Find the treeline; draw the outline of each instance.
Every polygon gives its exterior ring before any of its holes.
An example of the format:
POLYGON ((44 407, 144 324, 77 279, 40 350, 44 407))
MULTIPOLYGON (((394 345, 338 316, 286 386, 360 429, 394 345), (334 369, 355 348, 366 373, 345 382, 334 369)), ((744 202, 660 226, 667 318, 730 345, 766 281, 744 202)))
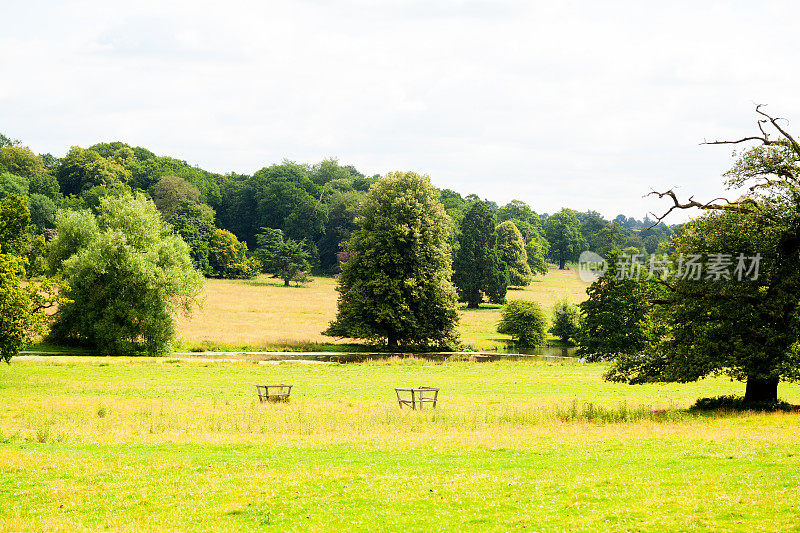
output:
MULTIPOLYGON (((248 278, 261 271, 281 275, 285 280, 298 279, 307 271, 328 275, 338 272, 343 246, 356 228, 357 208, 379 176, 366 176, 351 165, 342 165, 333 158, 313 165, 285 161, 261 169, 251 175, 212 173, 169 156, 158 156, 146 148, 130 146, 121 142, 101 143, 85 148, 73 146, 63 158, 35 153, 21 143, 0 135, 0 199, 14 193, 27 200, 33 226, 49 240, 53 235, 58 209, 97 211, 101 198, 143 192, 153 200, 161 215, 188 244, 194 266, 207 277, 248 278)), ((565 209, 552 215, 540 214, 519 199, 502 206, 490 201, 485 203, 505 242, 514 241, 516 231, 521 237, 528 266, 509 273, 511 285, 525 285, 533 274, 546 272, 548 261, 563 267, 588 248, 604 256, 615 250, 643 254, 654 253, 670 237, 671 229, 663 225, 653 227, 650 219, 639 220, 621 215, 610 221, 594 211, 581 212, 565 209)), ((454 224, 450 243, 456 257, 462 241, 460 233, 464 216, 479 199, 475 194, 465 196, 448 189, 441 189, 439 198, 454 224)))

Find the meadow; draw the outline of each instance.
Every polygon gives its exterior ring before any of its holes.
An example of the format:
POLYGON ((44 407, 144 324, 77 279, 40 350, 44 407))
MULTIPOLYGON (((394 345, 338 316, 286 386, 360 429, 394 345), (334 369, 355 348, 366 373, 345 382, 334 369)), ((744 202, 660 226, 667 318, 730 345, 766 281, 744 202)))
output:
MULTIPOLYGON (((180 317, 178 321, 179 350, 313 350, 322 348, 326 345, 352 343, 351 339, 337 339, 321 335, 335 316, 337 307, 336 279, 328 277, 317 277, 301 286, 284 287, 282 281, 264 275, 252 280, 207 280, 201 306, 188 317, 180 317)), ((549 313, 556 300, 564 297, 575 303, 585 300, 587 285, 579 279, 575 271, 553 269, 545 276, 537 276, 531 285, 520 290, 508 290, 507 300, 524 299, 536 301, 549 313)), ((460 331, 462 342, 478 350, 501 350, 511 339, 496 332, 496 326, 500 316, 500 307, 487 305, 477 310, 461 309, 460 331)))
MULTIPOLYGON (((696 413, 685 410, 697 397, 741 393, 744 385, 724 379, 707 379, 698 383, 631 386, 602 381, 605 365, 573 362, 503 361, 484 363, 393 358, 359 364, 259 364, 243 360, 212 360, 200 357, 126 358, 64 356, 16 358, 0 370, 0 531, 194 530, 199 531, 469 530, 606 531, 795 531, 800 523, 796 504, 800 491, 800 414, 791 413, 696 413), (394 399, 394 386, 440 386, 440 404, 436 410, 400 411, 394 399), (253 384, 282 382, 296 386, 288 404, 259 404, 253 384)), ((780 397, 800 404, 800 385, 781 384, 780 397)))

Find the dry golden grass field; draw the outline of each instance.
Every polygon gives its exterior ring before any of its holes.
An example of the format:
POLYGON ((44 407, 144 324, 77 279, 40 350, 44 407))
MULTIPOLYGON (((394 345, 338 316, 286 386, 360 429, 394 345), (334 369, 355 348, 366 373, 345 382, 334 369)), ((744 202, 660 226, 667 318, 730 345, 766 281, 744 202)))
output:
MULTIPOLYGON (((315 344, 353 342, 324 336, 322 332, 335 316, 337 303, 336 280, 320 276, 300 287, 284 287, 281 281, 262 276, 253 280, 207 280, 201 307, 189 317, 179 317, 178 334, 185 349, 225 349, 280 350, 313 349, 315 344)), ((557 299, 565 297, 574 303, 586 299, 586 284, 579 279, 575 271, 553 269, 544 277, 538 276, 532 284, 523 290, 509 290, 508 299, 523 299, 536 301, 548 312, 557 299)), ((462 342, 481 350, 491 350, 503 346, 510 338, 495 332, 501 310, 494 308, 483 308, 478 310, 462 310, 460 329, 462 342)))

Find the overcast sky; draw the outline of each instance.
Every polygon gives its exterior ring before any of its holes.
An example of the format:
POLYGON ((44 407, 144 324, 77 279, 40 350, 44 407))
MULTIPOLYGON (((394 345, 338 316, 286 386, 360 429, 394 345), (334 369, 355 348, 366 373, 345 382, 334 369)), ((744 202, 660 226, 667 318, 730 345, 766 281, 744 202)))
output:
POLYGON ((64 155, 70 146, 120 140, 215 171, 248 173, 284 159, 313 163, 332 156, 368 174, 410 169, 430 175, 435 185, 497 201, 524 200, 541 213, 563 208, 594 209, 611 218, 619 213, 639 217, 666 204, 641 198, 652 188, 676 187, 701 199, 722 192, 720 174, 731 165, 731 147, 698 146, 704 139, 737 138, 755 131, 754 103, 766 103, 770 112, 800 121, 800 70, 798 66, 800 7, 796 2, 671 2, 353 1, 242 2, 238 1, 4 1, 0 5, 0 132, 23 141, 35 151, 64 155))

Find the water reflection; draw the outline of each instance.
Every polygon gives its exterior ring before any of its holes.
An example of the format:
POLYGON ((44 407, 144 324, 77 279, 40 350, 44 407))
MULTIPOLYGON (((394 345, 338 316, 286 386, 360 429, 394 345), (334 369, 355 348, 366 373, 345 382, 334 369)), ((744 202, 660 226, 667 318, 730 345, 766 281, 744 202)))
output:
POLYGON ((577 357, 576 351, 577 347, 557 346, 545 346, 535 347, 514 345, 509 343, 502 349, 496 352, 502 354, 516 354, 531 355, 551 357, 577 357))
POLYGON ((565 359, 579 360, 574 347, 550 346, 537 347, 519 346, 509 344, 499 350, 476 352, 408 352, 398 353, 376 352, 316 352, 294 353, 289 352, 271 353, 261 353, 257 355, 257 359, 264 364, 271 362, 287 361, 329 363, 353 363, 397 357, 412 357, 423 359, 442 361, 449 360, 467 360, 477 362, 500 360, 525 360, 536 359, 546 361, 565 359))

